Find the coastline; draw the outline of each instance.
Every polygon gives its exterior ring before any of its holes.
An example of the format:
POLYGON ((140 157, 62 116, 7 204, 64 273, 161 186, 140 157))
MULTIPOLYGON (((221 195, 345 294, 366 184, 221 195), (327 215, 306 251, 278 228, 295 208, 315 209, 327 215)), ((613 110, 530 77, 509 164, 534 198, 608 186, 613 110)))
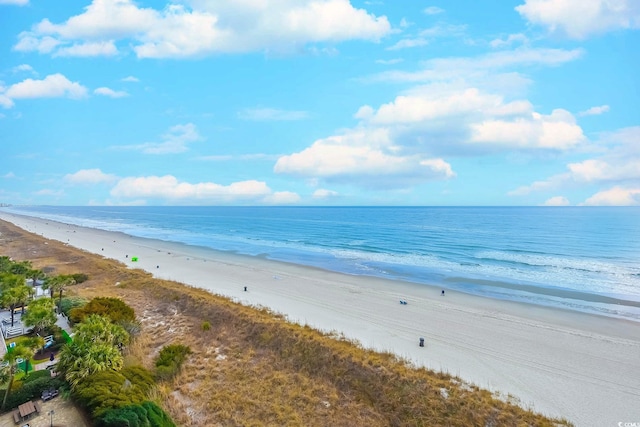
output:
POLYGON ((552 416, 563 416, 579 425, 615 425, 622 421, 637 421, 640 415, 635 408, 640 394, 640 329, 637 323, 558 309, 479 297, 452 291, 441 297, 439 288, 362 276, 353 276, 253 257, 238 255, 175 243, 132 237, 125 234, 86 228, 0 212, 0 218, 31 232, 146 270, 159 277, 207 289, 248 305, 263 306, 285 315, 291 320, 326 331, 335 331, 358 341, 364 346, 394 353, 417 365, 448 372, 483 387, 519 398, 522 405, 552 416), (426 348, 418 347, 418 337, 425 337, 426 348), (408 305, 399 305, 399 299, 408 301, 408 305))

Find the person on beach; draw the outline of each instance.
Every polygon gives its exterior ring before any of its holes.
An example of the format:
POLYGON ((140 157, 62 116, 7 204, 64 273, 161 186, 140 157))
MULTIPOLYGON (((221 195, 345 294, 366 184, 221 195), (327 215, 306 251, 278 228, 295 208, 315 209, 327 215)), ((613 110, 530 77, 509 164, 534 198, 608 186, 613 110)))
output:
POLYGON ((445 290, 442 290, 441 292, 441 296, 445 296, 445 290))

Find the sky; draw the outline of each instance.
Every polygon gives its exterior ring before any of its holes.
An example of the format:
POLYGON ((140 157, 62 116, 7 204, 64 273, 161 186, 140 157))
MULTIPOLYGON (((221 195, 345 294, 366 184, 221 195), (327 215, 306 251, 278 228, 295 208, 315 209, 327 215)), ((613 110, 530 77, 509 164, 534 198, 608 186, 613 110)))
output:
POLYGON ((341 0, 0 0, 0 203, 39 205, 306 205, 519 206, 640 205, 640 0, 503 0, 499 1, 341 0))

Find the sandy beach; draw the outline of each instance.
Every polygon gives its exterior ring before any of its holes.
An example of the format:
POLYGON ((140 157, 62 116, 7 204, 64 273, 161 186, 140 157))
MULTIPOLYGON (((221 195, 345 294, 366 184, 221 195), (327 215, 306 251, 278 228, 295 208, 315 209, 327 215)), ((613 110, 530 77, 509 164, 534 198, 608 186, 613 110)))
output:
POLYGON ((477 297, 451 291, 442 296, 439 288, 361 276, 352 276, 252 257, 247 257, 163 241, 137 238, 118 233, 80 227, 0 212, 0 218, 31 232, 150 272, 155 276, 206 289, 248 305, 263 306, 285 315, 292 321, 309 325, 324 331, 335 331, 360 342, 363 346, 394 353, 418 365, 450 373, 488 389, 517 398, 521 405, 552 416, 564 417, 580 426, 616 426, 621 422, 640 422, 640 323, 549 308, 477 297), (419 337, 425 338, 425 347, 418 347, 419 337))

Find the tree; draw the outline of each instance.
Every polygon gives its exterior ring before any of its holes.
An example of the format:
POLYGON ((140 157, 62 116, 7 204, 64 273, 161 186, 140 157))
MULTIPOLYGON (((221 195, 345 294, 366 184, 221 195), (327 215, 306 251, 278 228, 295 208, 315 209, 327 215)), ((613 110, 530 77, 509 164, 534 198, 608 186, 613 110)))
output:
POLYGON ((0 410, 4 410, 5 404, 12 387, 14 378, 18 368, 18 360, 26 360, 25 368, 28 370, 28 362, 35 352, 36 348, 40 347, 44 344, 44 340, 40 337, 35 337, 24 341, 6 353, 3 360, 8 364, 8 383, 7 387, 0 410))
POLYGON ((74 388, 83 379, 90 375, 107 370, 121 370, 124 361, 121 350, 122 346, 128 343, 129 335, 121 326, 113 324, 108 318, 92 314, 77 326, 73 342, 63 347, 59 354, 58 370, 64 373, 66 379, 74 388))
POLYGON ((42 280, 46 278, 46 274, 40 269, 30 269, 26 275, 27 277, 28 278, 32 280, 32 286, 36 286, 38 280, 42 280))
POLYGON ((0 276, 0 303, 4 306, 9 308, 11 312, 11 326, 14 327, 14 312, 15 308, 26 301, 29 297, 31 295, 32 289, 26 285, 24 276, 10 273, 5 273, 0 276))
POLYGON ((60 275, 49 278, 46 282, 42 288, 49 288, 51 298, 54 298, 54 293, 59 292, 58 311, 60 311, 60 304, 62 299, 63 291, 69 286, 76 284, 75 278, 71 275, 60 275))
POLYGON ((54 312, 55 304, 53 300, 48 298, 40 298, 30 303, 28 307, 29 309, 22 319, 25 325, 34 327, 34 332, 38 333, 56 324, 57 318, 54 312))

